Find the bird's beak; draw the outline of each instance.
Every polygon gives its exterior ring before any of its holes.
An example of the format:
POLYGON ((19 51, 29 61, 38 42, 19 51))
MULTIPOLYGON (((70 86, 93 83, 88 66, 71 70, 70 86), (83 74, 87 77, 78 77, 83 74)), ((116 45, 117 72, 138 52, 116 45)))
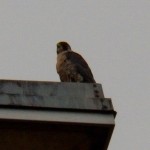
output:
POLYGON ((57 54, 58 54, 62 51, 62 47, 59 45, 57 45, 57 54))
POLYGON ((57 54, 59 54, 59 50, 57 48, 57 54))
POLYGON ((59 54, 61 50, 59 49, 61 48, 57 47, 57 54, 59 54))

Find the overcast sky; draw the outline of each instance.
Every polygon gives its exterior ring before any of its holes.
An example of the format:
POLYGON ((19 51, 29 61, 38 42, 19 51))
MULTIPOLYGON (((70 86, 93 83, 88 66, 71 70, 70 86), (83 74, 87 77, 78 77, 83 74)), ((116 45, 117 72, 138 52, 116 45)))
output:
POLYGON ((118 113, 116 119, 116 126, 109 146, 109 150, 148 150, 150 147, 150 1, 148 0, 0 0, 0 79, 34 80, 55 81, 59 81, 59 79, 55 69, 56 59, 56 43, 59 41, 64 40, 71 44, 72 49, 81 54, 86 60, 91 68, 97 83, 101 83, 104 91, 105 97, 112 98, 113 104, 115 109, 118 113))

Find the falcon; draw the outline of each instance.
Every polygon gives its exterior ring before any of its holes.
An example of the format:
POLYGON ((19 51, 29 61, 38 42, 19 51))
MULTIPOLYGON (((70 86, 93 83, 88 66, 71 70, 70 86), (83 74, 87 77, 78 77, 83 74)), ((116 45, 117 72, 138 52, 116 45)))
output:
POLYGON ((57 43, 57 61, 56 68, 57 72, 59 75, 61 82, 74 82, 91 83, 96 83, 94 79, 93 75, 89 66, 82 56, 79 54, 73 51, 72 50, 70 45, 66 42, 62 41, 62 42, 57 43))

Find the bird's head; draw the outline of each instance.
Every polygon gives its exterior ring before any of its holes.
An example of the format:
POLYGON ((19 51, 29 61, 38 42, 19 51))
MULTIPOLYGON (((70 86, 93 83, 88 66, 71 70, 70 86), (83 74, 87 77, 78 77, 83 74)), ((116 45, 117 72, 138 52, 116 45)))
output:
POLYGON ((70 46, 67 42, 62 41, 58 43, 57 44, 57 54, 58 54, 65 51, 71 51, 71 47, 70 46))

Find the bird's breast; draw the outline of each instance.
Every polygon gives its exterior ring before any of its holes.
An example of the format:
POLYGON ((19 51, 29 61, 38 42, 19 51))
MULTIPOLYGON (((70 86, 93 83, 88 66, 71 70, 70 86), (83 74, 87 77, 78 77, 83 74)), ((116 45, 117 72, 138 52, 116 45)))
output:
POLYGON ((71 61, 71 60, 66 57, 66 53, 68 52, 62 52, 64 53, 60 53, 57 57, 57 62, 56 67, 58 75, 59 74, 71 74, 72 71, 73 73, 76 69, 75 70, 75 66, 71 61))
POLYGON ((57 72, 60 72, 64 67, 67 61, 66 52, 64 52, 57 55, 57 62, 56 66, 57 72))

